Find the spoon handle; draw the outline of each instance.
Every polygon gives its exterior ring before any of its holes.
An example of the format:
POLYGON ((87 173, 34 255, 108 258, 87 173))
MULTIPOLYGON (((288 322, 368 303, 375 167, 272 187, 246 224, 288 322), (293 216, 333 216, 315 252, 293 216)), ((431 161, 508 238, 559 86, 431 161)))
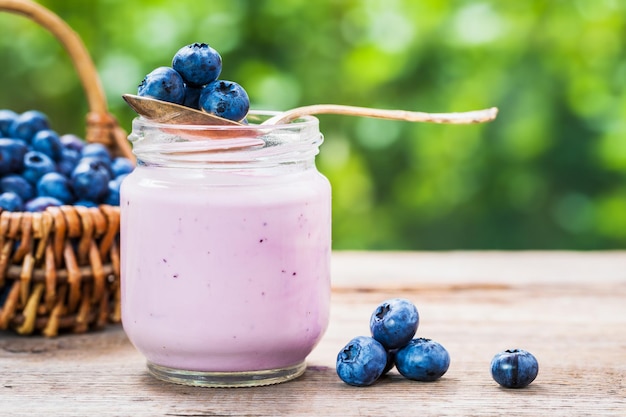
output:
POLYGON ((481 110, 455 113, 433 113, 417 112, 401 110, 389 110, 331 104, 319 104, 290 109, 267 120, 262 124, 276 124, 287 123, 306 115, 321 114, 333 114, 357 116, 415 122, 422 122, 454 124, 467 124, 488 122, 495 119, 498 111, 496 107, 481 110))

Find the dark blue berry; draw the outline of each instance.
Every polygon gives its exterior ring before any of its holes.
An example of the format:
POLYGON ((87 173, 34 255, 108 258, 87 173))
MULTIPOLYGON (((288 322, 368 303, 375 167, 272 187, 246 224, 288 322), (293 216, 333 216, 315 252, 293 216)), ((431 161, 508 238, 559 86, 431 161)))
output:
POLYGON ((208 45, 204 43, 194 43, 180 49, 174 56, 172 62, 172 66, 182 77, 185 83, 196 87, 205 85, 217 79, 221 72, 222 68, 222 60, 219 53, 208 45))
POLYGON ((57 171, 65 176, 69 177, 74 169, 81 159, 80 152, 74 149, 68 148, 64 148, 62 151, 61 157, 57 164, 57 171))
POLYGON ((78 200, 73 203, 74 206, 81 206, 90 208, 93 207, 98 207, 98 203, 94 202, 95 201, 83 200, 78 200))
POLYGON ((250 104, 249 98, 245 90, 238 84, 231 81, 217 80, 204 87, 200 96, 199 104, 201 109, 209 113, 231 120, 238 121, 243 119, 247 114, 249 110, 250 104))
POLYGON ((372 336, 378 341, 387 349, 396 349, 405 345, 412 339, 415 334, 419 324, 419 315, 416 306, 408 300, 400 298, 393 298, 385 301, 378 306, 372 314, 370 318, 370 328, 372 336))
POLYGON ((49 129, 49 123, 46 115, 41 112, 34 110, 29 110, 17 116, 17 117, 9 127, 8 136, 14 138, 23 140, 29 143, 37 132, 42 130, 49 129))
POLYGON ((160 67, 155 69, 151 72, 143 79, 138 88, 138 95, 149 97, 178 104, 182 104, 184 100, 185 92, 183 79, 177 71, 169 67, 160 67))
POLYGON ((510 388, 522 388, 527 386, 534 381, 538 373, 538 363, 536 358, 530 353, 521 349, 509 349, 495 355, 491 363, 491 374, 494 380, 503 387, 510 388))
POLYGON ((27 201, 35 197, 35 189, 33 185, 20 175, 16 174, 10 174, 5 176, 0 179, 0 192, 11 192, 16 194, 20 196, 23 201, 27 201))
POLYGON ((25 142, 18 139, 0 138, 0 175, 20 172, 24 166, 24 158, 28 150, 28 148, 25 142))
POLYGON ((6 109, 2 109, 0 112, 0 137, 6 137, 10 136, 9 133, 9 127, 18 116, 18 114, 11 110, 6 109))
POLYGON ((3 192, 0 196, 0 209, 13 212, 18 211, 22 211, 24 207, 24 203, 22 198, 18 195, 12 192, 3 192))
POLYGON ((98 159, 82 159, 71 174, 71 184, 75 195, 78 200, 87 200, 95 202, 101 202, 106 196, 108 192, 108 182, 112 179, 109 170, 105 162, 98 159))
POLYGON ((82 149, 81 154, 81 158, 96 158, 110 163, 111 159, 111 156, 109 151, 105 145, 98 143, 90 143, 85 145, 82 149))
POLYGON ((39 179, 45 174, 49 172, 53 172, 56 170, 56 166, 50 157, 40 152, 34 151, 28 151, 24 157, 24 168, 22 172, 22 176, 33 185, 36 185, 39 179))
POLYGON ((364 336, 358 336, 351 340, 338 354, 336 364, 336 370, 339 377, 347 384, 357 386, 367 386, 373 384, 383 373, 387 364, 387 353, 384 347, 373 338, 364 336))
POLYGON ((438 379, 445 374, 449 367, 450 359, 448 352, 442 345, 429 339, 421 338, 417 338, 412 340, 405 346, 397 351, 395 361, 396 367, 400 374, 409 379, 419 381, 430 382, 438 379))
POLYGON ((185 87, 185 97, 182 105, 192 108, 196 109, 200 109, 199 102, 200 96, 202 91, 202 87, 195 87, 187 85, 185 87))
POLYGON ((108 194, 104 202, 105 204, 119 206, 120 202, 120 188, 121 184, 124 179, 128 174, 123 174, 109 181, 108 186, 108 194))
POLYGON ((112 160, 111 165, 111 169, 114 179, 122 175, 127 174, 133 171, 134 165, 130 159, 123 157, 117 157, 112 160))
POLYGON ((68 149, 72 149, 76 151, 81 152, 83 148, 86 144, 81 138, 75 135, 71 134, 65 134, 60 137, 60 140, 63 146, 68 149))
POLYGON ((395 358, 398 350, 394 349, 392 350, 387 350, 387 363, 384 370, 383 371, 383 375, 388 373, 391 369, 392 370, 395 365, 395 358))
POLYGON ((57 199, 53 197, 45 196, 39 196, 32 199, 25 203, 25 210, 29 212, 39 212, 43 211, 47 208, 53 206, 60 206, 64 204, 57 199))
POLYGON ((39 180, 37 184, 37 192, 39 196, 47 196, 56 198, 64 204, 70 204, 75 200, 69 180, 67 177, 57 172, 51 172, 43 175, 39 180))
POLYGON ((49 129, 38 131, 32 138, 31 145, 32 150, 41 152, 49 156, 54 161, 59 161, 61 158, 63 147, 60 138, 57 133, 49 129))

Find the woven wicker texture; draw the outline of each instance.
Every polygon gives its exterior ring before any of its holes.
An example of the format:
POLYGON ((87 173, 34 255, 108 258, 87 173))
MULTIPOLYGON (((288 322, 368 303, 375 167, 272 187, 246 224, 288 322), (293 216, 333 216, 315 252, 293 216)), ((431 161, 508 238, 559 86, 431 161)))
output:
MULTIPOLYGON (((103 327, 108 323, 119 323, 121 319, 120 305, 119 228, 120 216, 119 207, 102 205, 97 208, 74 206, 52 207, 41 213, 19 212, 0 212, 0 289, 9 292, 0 311, 0 329, 12 329, 23 335, 38 333, 51 337, 63 332, 82 333, 103 327)), ((70 56, 85 92, 89 108, 87 119, 85 140, 90 143, 101 143, 108 147, 112 155, 127 157, 134 160, 126 133, 107 110, 107 103, 94 65, 81 39, 62 19, 39 4, 26 0, 0 0, 0 10, 25 16, 49 31, 64 47, 70 56)))

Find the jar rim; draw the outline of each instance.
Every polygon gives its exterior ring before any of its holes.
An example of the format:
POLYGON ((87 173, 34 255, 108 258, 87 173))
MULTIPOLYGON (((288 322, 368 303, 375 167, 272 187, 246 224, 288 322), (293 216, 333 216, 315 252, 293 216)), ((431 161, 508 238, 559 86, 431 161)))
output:
POLYGON ((259 110, 250 110, 246 118, 260 122, 258 123, 253 123, 237 125, 198 125, 176 124, 157 122, 138 116, 133 120, 133 124, 143 127, 170 129, 194 131, 198 130, 209 131, 230 131, 234 132, 241 131, 248 131, 252 128, 257 128, 265 130, 276 130, 312 127, 320 123, 316 116, 308 115, 302 116, 292 121, 285 123, 263 125, 259 124, 264 120, 283 113, 279 111, 259 110))

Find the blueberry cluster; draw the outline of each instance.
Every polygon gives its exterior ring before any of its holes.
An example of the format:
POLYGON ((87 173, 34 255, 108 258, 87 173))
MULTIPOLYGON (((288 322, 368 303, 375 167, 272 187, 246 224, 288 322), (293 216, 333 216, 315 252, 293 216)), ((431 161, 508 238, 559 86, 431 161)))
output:
POLYGON ((8 211, 44 211, 48 206, 77 205, 90 207, 100 204, 119 205, 119 190, 122 179, 133 170, 133 164, 129 159, 121 157, 112 157, 104 145, 95 143, 87 144, 79 137, 69 134, 59 136, 50 126, 47 116, 41 112, 32 110, 19 114, 11 110, 0 110, 0 209, 8 211))
POLYGON ((205 43, 193 43, 182 48, 174 55, 171 67, 159 67, 148 73, 138 87, 138 95, 150 97, 174 103, 201 110, 230 120, 241 121, 246 117, 250 106, 249 98, 245 90, 236 82, 218 79, 222 69, 222 59, 218 52, 205 43))
POLYGON ((359 336, 352 339, 339 353, 337 357, 336 368, 338 376, 349 385, 360 386, 367 386, 372 384, 395 366, 401 375, 409 379, 417 381, 435 381, 445 374, 450 364, 450 358, 446 349, 440 344, 432 340, 424 338, 414 338, 419 324, 419 316, 417 308, 408 300, 400 298, 395 298, 382 302, 372 314, 370 320, 370 326, 371 336, 359 336))

